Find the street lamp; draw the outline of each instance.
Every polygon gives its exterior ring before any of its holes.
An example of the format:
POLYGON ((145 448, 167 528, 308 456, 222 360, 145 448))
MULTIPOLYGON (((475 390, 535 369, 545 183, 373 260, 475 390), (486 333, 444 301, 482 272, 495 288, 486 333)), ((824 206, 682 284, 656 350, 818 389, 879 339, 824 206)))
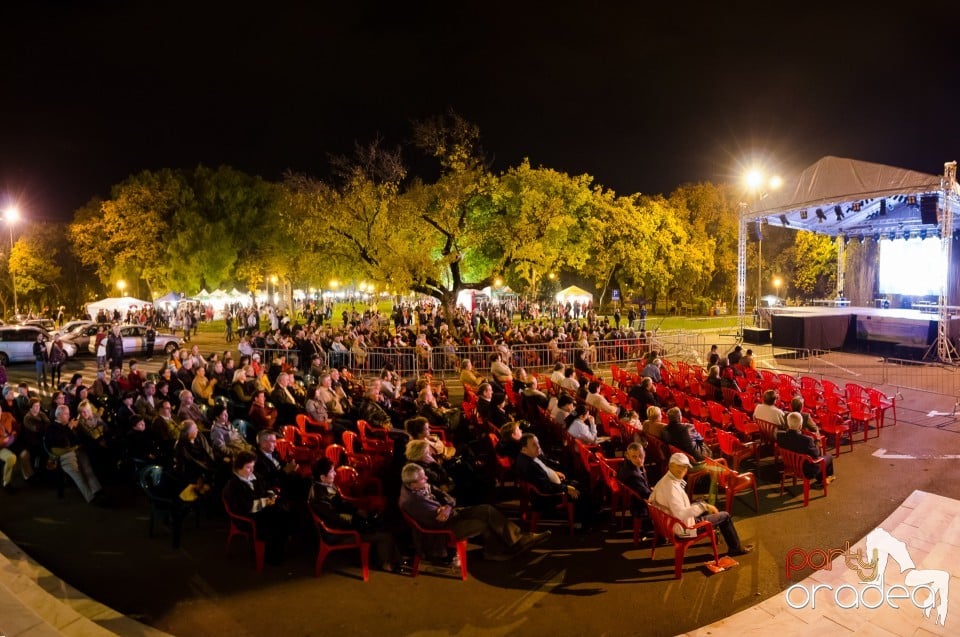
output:
MULTIPOLYGON (((783 184, 783 179, 778 175, 766 177, 764 171, 757 167, 749 168, 744 174, 743 181, 746 188, 751 194, 755 202, 760 201, 772 191, 778 190, 783 184)), ((760 298, 762 294, 762 236, 758 228, 758 281, 756 305, 760 308, 760 298)), ((759 219, 754 222, 760 224, 759 219)))
POLYGON ((126 287, 126 283, 124 279, 119 279, 116 285, 120 292, 121 297, 124 296, 124 291, 126 287))
MULTIPOLYGON (((16 207, 12 206, 6 209, 5 214, 5 219, 8 226, 10 235, 11 257, 14 244, 12 230, 14 224, 18 222, 20 218, 19 211, 16 207)), ((19 315, 15 275, 12 262, 9 267, 11 276, 15 310, 15 315, 19 315)))
POLYGON ((776 291, 777 302, 779 305, 779 290, 782 284, 782 281, 780 277, 775 277, 773 281, 774 286, 776 291))

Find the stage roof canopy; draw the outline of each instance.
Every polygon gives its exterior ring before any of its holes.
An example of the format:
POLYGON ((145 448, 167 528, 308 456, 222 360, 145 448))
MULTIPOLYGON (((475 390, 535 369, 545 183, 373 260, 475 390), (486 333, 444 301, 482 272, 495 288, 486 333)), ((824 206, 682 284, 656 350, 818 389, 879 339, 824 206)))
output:
MULTIPOLYGON (((786 180, 781 188, 757 202, 742 214, 745 220, 764 219, 768 222, 829 235, 869 235, 908 231, 915 234, 921 230, 936 231, 937 223, 922 224, 920 207, 924 196, 940 194, 942 177, 879 164, 830 156, 826 156, 807 168, 797 176, 786 180)), ((957 192, 955 183, 949 191, 957 192)), ((937 207, 944 205, 938 199, 937 207)))

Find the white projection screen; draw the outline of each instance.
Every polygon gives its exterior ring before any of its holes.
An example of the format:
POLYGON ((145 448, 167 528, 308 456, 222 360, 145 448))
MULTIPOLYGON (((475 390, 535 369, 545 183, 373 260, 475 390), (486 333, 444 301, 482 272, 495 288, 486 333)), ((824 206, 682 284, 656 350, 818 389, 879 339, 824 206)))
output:
POLYGON ((880 240, 879 288, 880 294, 894 294, 914 296, 937 296, 946 277, 946 265, 940 239, 934 237, 921 240, 919 237, 906 240, 880 240))

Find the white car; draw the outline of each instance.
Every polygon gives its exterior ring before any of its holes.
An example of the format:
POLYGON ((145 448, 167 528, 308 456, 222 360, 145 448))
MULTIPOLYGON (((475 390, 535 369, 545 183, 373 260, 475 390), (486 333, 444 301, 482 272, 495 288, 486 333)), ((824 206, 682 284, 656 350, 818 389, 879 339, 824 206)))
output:
MULTIPOLYGON (((45 343, 48 353, 52 346, 54 338, 47 332, 41 328, 35 326, 17 325, 0 327, 0 364, 6 365, 12 362, 31 362, 35 360, 33 353, 33 345, 37 340, 37 335, 42 334, 45 339, 45 343)), ((62 341, 62 345, 68 359, 73 357, 77 351, 76 345, 62 341)))
MULTIPOLYGON (((145 354, 147 350, 147 341, 146 337, 147 327, 142 325, 119 325, 123 346, 124 357, 136 354, 145 354)), ((157 332, 154 341, 154 352, 162 352, 168 356, 174 351, 180 349, 184 341, 178 337, 157 332)), ((88 350, 91 353, 96 354, 96 344, 94 338, 89 338, 88 350)))

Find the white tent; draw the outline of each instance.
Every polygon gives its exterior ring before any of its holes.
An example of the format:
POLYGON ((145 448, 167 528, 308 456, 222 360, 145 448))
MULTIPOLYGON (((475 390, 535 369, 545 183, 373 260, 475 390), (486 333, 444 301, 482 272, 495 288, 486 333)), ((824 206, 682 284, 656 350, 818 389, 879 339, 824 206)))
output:
POLYGON ((593 294, 577 286, 571 286, 557 293, 555 297, 557 302, 562 303, 570 302, 571 303, 578 302, 581 304, 586 304, 593 301, 593 294))
POLYGON ((86 308, 88 313, 92 317, 96 317, 97 313, 102 309, 107 312, 112 314, 115 309, 122 313, 133 307, 139 308, 153 304, 148 301, 140 300, 133 297, 111 297, 87 304, 86 308))

